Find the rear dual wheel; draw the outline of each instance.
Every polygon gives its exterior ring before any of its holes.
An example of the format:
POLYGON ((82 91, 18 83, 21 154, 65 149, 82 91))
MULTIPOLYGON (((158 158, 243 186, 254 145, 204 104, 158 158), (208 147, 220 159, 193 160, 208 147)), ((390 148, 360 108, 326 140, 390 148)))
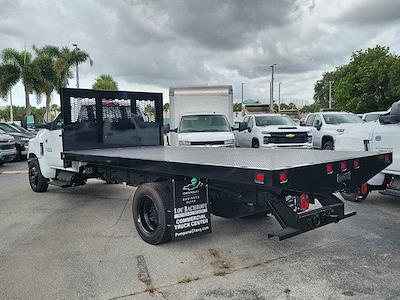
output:
POLYGON ((145 183, 138 187, 133 198, 132 210, 135 226, 141 238, 146 242, 153 245, 161 244, 170 240, 171 236, 171 231, 167 224, 169 220, 168 211, 171 201, 170 191, 168 187, 160 183, 145 183))

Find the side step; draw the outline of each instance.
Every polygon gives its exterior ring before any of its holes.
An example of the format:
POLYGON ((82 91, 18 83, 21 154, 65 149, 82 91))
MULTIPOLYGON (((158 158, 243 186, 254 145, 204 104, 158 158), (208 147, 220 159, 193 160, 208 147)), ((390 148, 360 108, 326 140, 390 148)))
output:
POLYGON ((70 187, 72 186, 71 182, 64 181, 62 180, 54 179, 49 182, 50 186, 51 185, 57 186, 63 188, 70 187))
POLYGON ((81 185, 85 185, 86 181, 79 173, 71 172, 60 170, 58 170, 56 177, 56 178, 50 181, 49 184, 64 188, 81 185))

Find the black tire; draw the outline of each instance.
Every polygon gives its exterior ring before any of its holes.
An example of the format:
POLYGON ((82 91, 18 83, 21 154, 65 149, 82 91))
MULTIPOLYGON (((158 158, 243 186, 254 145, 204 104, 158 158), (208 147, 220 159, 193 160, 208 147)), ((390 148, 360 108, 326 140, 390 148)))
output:
POLYGON ((34 192, 46 192, 48 188, 48 179, 43 176, 41 172, 39 164, 37 158, 32 158, 28 163, 28 172, 29 182, 31 187, 34 192))
POLYGON ((17 146, 16 149, 16 153, 14 161, 21 161, 22 159, 21 150, 19 146, 17 146))
POLYGON ((258 139, 253 139, 252 142, 252 148, 259 148, 259 143, 258 139))
POLYGON ((358 192, 349 192, 343 191, 345 192, 340 192, 341 195, 345 200, 354 202, 358 202, 362 201, 366 199, 369 193, 369 192, 363 195, 362 195, 358 192))
POLYGON ((167 210, 170 206, 171 196, 169 188, 160 183, 145 183, 138 187, 133 198, 132 209, 133 217, 136 229, 142 239, 149 244, 156 245, 167 242, 171 239, 171 232, 170 227, 167 226, 169 219, 167 210))
POLYGON ((326 141, 323 145, 322 149, 325 150, 334 150, 334 148, 333 141, 326 141))

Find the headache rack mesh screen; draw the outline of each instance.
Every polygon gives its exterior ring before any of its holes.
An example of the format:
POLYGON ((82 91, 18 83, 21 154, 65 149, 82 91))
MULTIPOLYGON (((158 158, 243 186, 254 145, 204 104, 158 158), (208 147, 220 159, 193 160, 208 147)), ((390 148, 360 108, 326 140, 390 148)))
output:
POLYGON ((65 151, 73 149, 80 150, 84 149, 118 147, 132 146, 155 145, 163 144, 163 140, 161 135, 162 117, 162 94, 158 93, 125 92, 113 91, 106 91, 75 89, 63 89, 62 96, 62 108, 64 120, 64 125, 63 142, 65 151))

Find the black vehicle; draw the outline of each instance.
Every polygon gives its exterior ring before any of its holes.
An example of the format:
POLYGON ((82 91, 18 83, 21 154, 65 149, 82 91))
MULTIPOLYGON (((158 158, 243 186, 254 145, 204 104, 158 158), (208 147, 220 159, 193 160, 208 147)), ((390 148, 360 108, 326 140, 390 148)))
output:
POLYGON ((135 226, 142 239, 151 244, 158 244, 171 240, 178 240, 211 232, 211 214, 229 218, 237 218, 272 213, 283 229, 268 234, 269 237, 288 238, 352 216, 355 212, 345 213, 343 202, 331 193, 351 187, 357 187, 388 166, 393 158, 391 153, 317 151, 285 149, 260 150, 256 149, 171 147, 163 145, 163 112, 162 94, 153 93, 98 91, 79 89, 62 89, 62 117, 48 125, 48 135, 43 134, 31 140, 29 159, 29 177, 31 188, 36 192, 45 192, 49 184, 65 187, 84 185, 88 178, 99 178, 109 183, 124 183, 138 187, 133 198, 132 210, 135 226), (62 144, 61 153, 55 151, 55 147, 62 144), (138 112, 145 112, 145 117, 138 112))
POLYGON ((23 132, 12 124, 10 124, 2 122, 1 124, 0 122, 0 129, 2 130, 15 139, 15 144, 17 152, 15 158, 16 161, 19 161, 27 156, 29 139, 35 136, 31 133, 29 133, 23 132))

